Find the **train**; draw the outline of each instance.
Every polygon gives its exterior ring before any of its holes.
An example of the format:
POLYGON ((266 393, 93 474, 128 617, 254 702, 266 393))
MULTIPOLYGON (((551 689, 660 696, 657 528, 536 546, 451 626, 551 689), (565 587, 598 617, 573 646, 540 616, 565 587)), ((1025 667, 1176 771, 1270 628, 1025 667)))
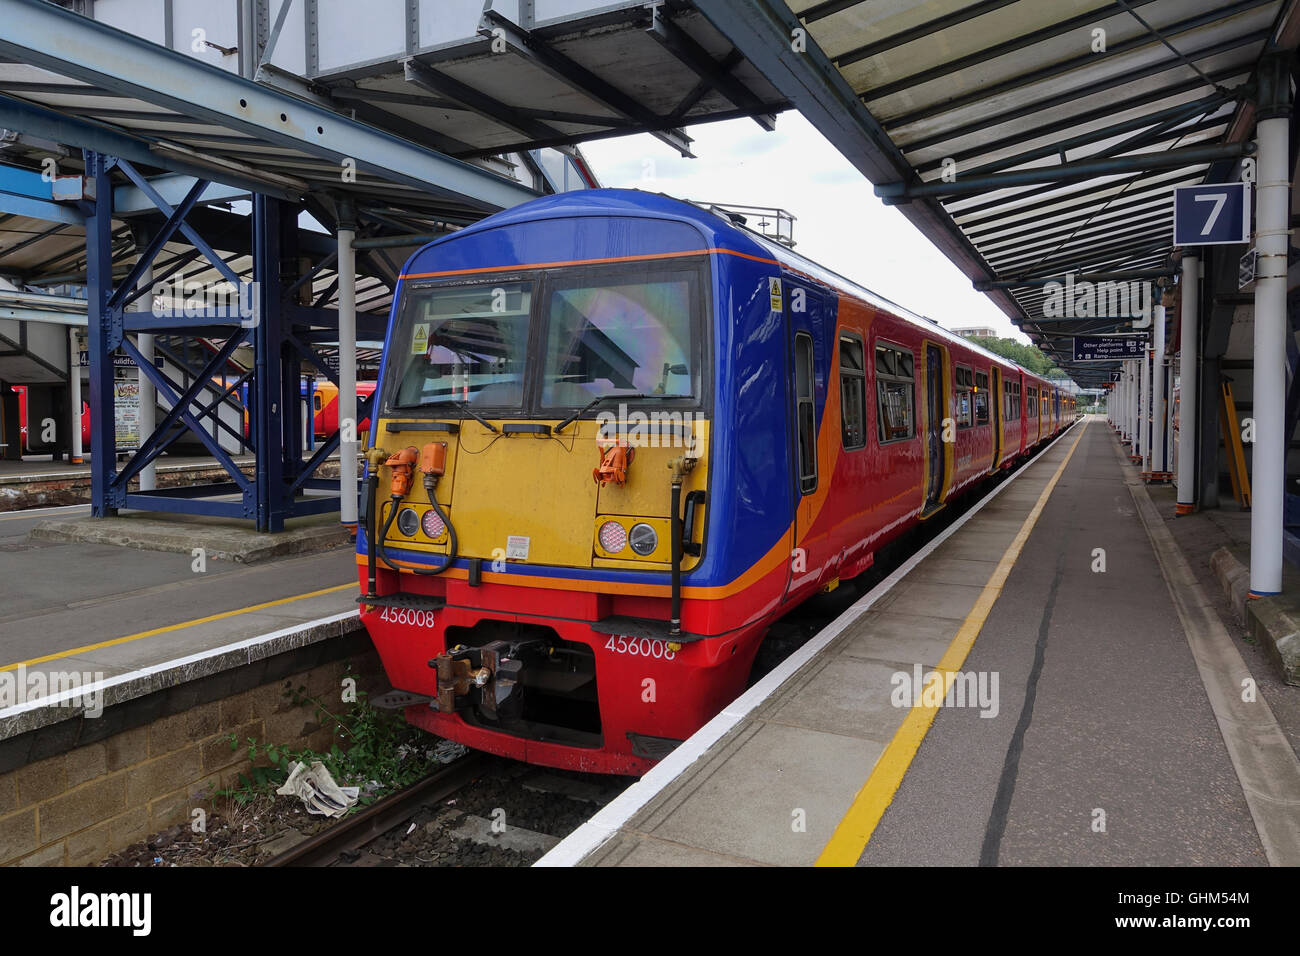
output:
POLYGON ((405 264, 396 287, 379 375, 375 423, 367 441, 356 551, 362 618, 409 723, 470 747, 553 768, 635 776, 646 772, 745 689, 760 642, 777 617, 871 568, 879 551, 958 501, 989 476, 1016 465, 1073 423, 1075 400, 1065 390, 820 266, 719 210, 637 190, 597 189, 545 197, 502 212, 421 248, 405 264))
MULTIPOLYGON (((41 432, 40 423, 37 423, 36 432, 31 431, 28 419, 28 385, 14 385, 9 388, 17 400, 20 444, 20 453, 32 453, 43 450, 48 450, 51 444, 40 439, 41 432)), ((80 421, 83 447, 88 449, 91 435, 91 419, 88 404, 83 400, 80 421)))

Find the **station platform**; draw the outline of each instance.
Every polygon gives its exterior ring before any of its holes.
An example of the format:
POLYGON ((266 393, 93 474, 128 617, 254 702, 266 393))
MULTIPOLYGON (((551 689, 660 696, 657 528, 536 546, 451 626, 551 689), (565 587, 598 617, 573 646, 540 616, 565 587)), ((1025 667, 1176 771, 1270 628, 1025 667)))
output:
MULTIPOLYGON (((18 460, 0 460, 0 512, 34 509, 43 506, 57 506, 89 501, 92 475, 89 460, 79 464, 37 456, 18 460)), ((156 466, 158 488, 176 487, 226 479, 226 472, 214 458, 206 456, 184 456, 166 455, 156 466)), ((244 471, 251 472, 255 465, 255 457, 238 455, 232 460, 244 471)))
MULTIPOLYGON (((75 505, 0 515, 0 581, 10 582, 0 614, 0 691, 0 742, 71 719, 94 691, 93 706, 103 709, 358 631, 354 551, 337 527, 337 515, 312 520, 308 526, 276 537, 182 518, 171 519, 173 547, 161 540, 158 551, 76 539, 90 509, 75 505), (276 555, 265 543, 273 539, 320 540, 322 530, 334 532, 318 553, 276 555), (252 564, 226 559, 242 537, 254 542, 264 559, 252 564), (192 552, 197 546, 206 549, 202 562, 192 552), (335 523, 331 530, 318 527, 329 519, 335 523), (14 700, 12 683, 22 689, 14 700)), ((155 515, 135 514, 146 527, 160 524, 155 515)), ((95 524, 131 523, 128 517, 95 524)))
MULTIPOLYGON (((1105 420, 1095 417, 1079 422, 550 853, 537 865, 1300 865, 1300 737, 1280 725, 1268 698, 1299 692, 1281 683, 1256 681, 1243 656, 1105 420)), ((1279 700, 1282 719, 1295 713, 1290 700, 1279 700)))

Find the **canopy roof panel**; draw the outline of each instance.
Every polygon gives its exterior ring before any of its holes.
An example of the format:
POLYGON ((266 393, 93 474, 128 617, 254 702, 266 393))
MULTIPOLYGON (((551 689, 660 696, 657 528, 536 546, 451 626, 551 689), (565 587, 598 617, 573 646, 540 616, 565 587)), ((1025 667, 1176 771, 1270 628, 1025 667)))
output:
POLYGON ((696 4, 857 167, 1022 328, 1083 386, 1109 381, 1110 363, 1072 364, 1069 335, 1128 328, 1127 319, 1063 321, 1044 315, 1044 281, 1070 273, 1131 276, 1137 282, 1172 272, 1172 191, 1176 186, 1226 178, 1248 148, 1255 68, 1270 42, 1286 50, 1296 47, 1296 3, 1277 0, 935 0, 697 0, 696 4), (808 51, 802 56, 782 50, 799 30, 807 31, 808 51))

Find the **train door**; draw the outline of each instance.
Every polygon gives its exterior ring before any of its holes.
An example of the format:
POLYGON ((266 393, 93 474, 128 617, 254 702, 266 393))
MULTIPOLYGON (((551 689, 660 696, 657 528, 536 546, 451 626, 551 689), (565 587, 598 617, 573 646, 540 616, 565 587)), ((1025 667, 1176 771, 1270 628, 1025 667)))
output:
POLYGON ((994 365, 991 369, 991 382, 989 392, 989 403, 993 418, 993 453, 990 471, 996 471, 1001 461, 1003 441, 1003 410, 1005 406, 1005 401, 1003 397, 1003 379, 1001 370, 994 365))
POLYGON ((936 345, 929 344, 925 345, 926 356, 926 413, 927 492, 922 515, 928 514, 939 507, 945 482, 945 452, 942 434, 945 406, 946 408, 942 353, 936 345))
POLYGON ((828 304, 817 290, 793 286, 785 279, 771 287, 773 306, 784 313, 789 331, 790 355, 789 398, 793 427, 794 557, 786 596, 794 596, 821 582, 823 577, 835 573, 829 563, 827 530, 813 531, 818 488, 831 476, 821 474, 819 447, 819 407, 824 408, 829 364, 827 330, 833 328, 833 316, 828 304))

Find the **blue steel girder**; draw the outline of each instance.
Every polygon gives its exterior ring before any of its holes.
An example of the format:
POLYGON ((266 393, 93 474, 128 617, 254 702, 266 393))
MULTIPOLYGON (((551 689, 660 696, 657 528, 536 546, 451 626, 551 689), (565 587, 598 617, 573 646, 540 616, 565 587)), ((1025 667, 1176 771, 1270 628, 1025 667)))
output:
MULTIPOLYGON (((350 158, 361 172, 490 211, 513 206, 539 195, 528 187, 349 118, 334 111, 242 77, 51 4, 34 0, 0 0, 0 54, 129 98, 141 100, 280 147, 292 149, 337 163, 350 158)), ((235 185, 244 185, 222 174, 213 177, 235 185)), ((268 183, 254 187, 263 193, 271 191, 268 183)))
MULTIPOLYGON (((142 372, 151 380, 162 397, 182 410, 178 417, 207 448, 243 491, 245 496, 246 514, 252 507, 249 497, 253 491, 253 486, 215 438, 207 433, 201 422, 202 412, 196 415, 180 402, 179 393, 172 386, 171 382, 162 372, 152 365, 142 364, 142 356, 130 341, 124 343, 124 347, 140 366, 142 372)), ((116 481, 125 493, 127 481, 123 472, 116 481)), ((210 403, 203 411, 216 407, 220 403, 210 403)), ((165 434, 155 430, 154 435, 165 434)), ((163 443, 171 443, 169 437, 163 443)), ((203 385, 201 380, 196 384, 203 385)))
MULTIPOLYGON (((336 430, 332 435, 328 436, 317 449, 310 460, 291 486, 293 491, 311 486, 311 476, 321 463, 338 449, 342 432, 336 430)), ((374 428, 374 421, 371 415, 378 391, 358 401, 357 425, 371 417, 371 427, 374 428)))
MULTIPOLYGON (((180 205, 167 214, 167 219, 162 228, 155 233, 137 257, 137 261, 109 300, 112 308, 123 308, 129 299, 134 300, 137 285, 146 272, 152 268, 158 254, 180 226, 207 186, 207 181, 195 180, 180 205)), ((119 168, 134 173, 129 164, 119 160, 119 168)))
POLYGON ((124 311, 125 305, 142 293, 136 288, 150 259, 170 236, 180 233, 231 282, 240 278, 185 219, 205 189, 204 181, 193 182, 175 208, 129 163, 88 150, 85 154, 87 176, 94 182, 96 201, 87 205, 87 280, 92 422, 92 508, 98 517, 125 507, 254 518, 260 531, 281 530, 287 517, 337 508, 337 497, 294 499, 297 492, 320 483, 312 476, 330 448, 302 462, 298 351, 304 344, 294 333, 313 334, 315 326, 337 323, 337 312, 301 309, 286 302, 282 270, 296 265, 297 207, 255 192, 252 226, 254 312, 250 320, 206 308, 198 315, 164 317, 124 311), (224 495, 237 491, 241 501, 215 501, 203 493, 131 493, 128 484, 187 428, 230 476, 231 482, 211 486, 224 495), (126 351, 171 407, 119 474, 117 470, 112 355, 118 347, 126 351), (116 288, 113 283, 111 226, 114 192, 107 172, 116 165, 166 217, 166 225, 145 248, 143 257, 116 288), (217 438, 221 429, 242 440, 219 415, 222 406, 250 376, 247 372, 208 402, 201 398, 239 345, 251 338, 256 356, 248 398, 256 436, 257 472, 252 479, 245 476, 217 438), (188 334, 223 326, 228 339, 202 365, 185 388, 144 359, 126 332, 182 330, 188 334), (218 425, 211 431, 203 423, 212 418, 218 425))
POLYGON ((112 291, 112 248, 110 158, 87 150, 84 155, 86 176, 94 186, 94 195, 98 197, 85 221, 87 278, 89 393, 86 397, 90 407, 91 427, 92 514, 97 517, 115 514, 117 508, 124 504, 124 496, 116 495, 111 486, 115 475, 116 459, 116 436, 113 352, 121 339, 121 313, 107 307, 112 291))
POLYGON ((83 225, 84 215, 74 204, 53 201, 53 183, 40 173, 16 167, 0 164, 0 213, 74 225, 83 225))

